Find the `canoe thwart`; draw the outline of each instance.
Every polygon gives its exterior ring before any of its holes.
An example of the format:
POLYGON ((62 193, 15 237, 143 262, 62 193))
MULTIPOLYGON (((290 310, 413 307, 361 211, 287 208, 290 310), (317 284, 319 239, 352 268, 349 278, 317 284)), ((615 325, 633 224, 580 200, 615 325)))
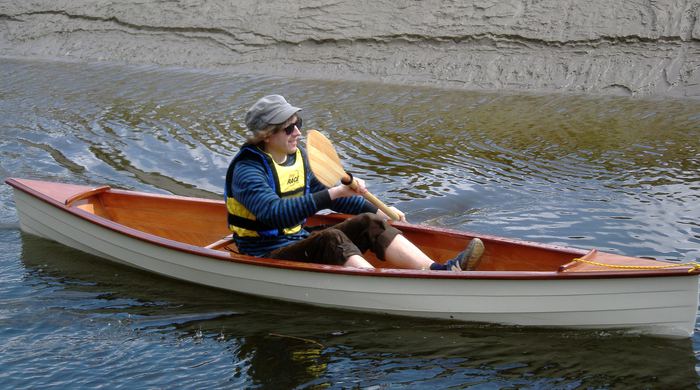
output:
POLYGON ((101 193, 109 191, 112 187, 106 185, 90 189, 90 190, 78 193, 70 197, 65 200, 65 205, 68 207, 72 206, 72 204, 76 202, 93 196, 101 193))

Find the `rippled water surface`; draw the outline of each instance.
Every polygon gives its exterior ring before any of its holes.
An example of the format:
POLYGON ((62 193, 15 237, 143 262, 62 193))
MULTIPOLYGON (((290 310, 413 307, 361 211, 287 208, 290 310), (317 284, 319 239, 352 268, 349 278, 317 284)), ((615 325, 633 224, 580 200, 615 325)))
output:
MULTIPOLYGON (((225 169, 245 137, 242 121, 245 109, 263 94, 280 93, 302 108, 305 127, 322 129, 334 142, 348 171, 366 179, 373 194, 405 211, 412 222, 640 256, 691 262, 700 258, 700 101, 638 100, 623 98, 492 94, 347 82, 311 81, 177 69, 74 64, 0 59, 0 173, 5 177, 26 177, 220 199, 225 169)), ((286 304, 177 282, 124 268, 20 231, 9 186, 0 186, 0 383, 5 388, 217 388, 419 388, 696 388, 700 335, 686 341, 595 332, 542 330, 378 316, 286 304)))

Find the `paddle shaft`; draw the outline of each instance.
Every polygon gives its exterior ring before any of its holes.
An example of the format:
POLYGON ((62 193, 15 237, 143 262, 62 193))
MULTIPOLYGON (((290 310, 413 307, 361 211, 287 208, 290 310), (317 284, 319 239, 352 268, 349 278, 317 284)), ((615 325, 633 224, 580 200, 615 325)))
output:
MULTIPOLYGON (((396 221, 400 220, 399 215, 383 203, 383 202, 368 191, 362 194, 369 202, 373 204, 378 208, 386 215, 393 220, 396 221)), ((341 179, 341 183, 348 186, 354 190, 356 190, 358 186, 357 181, 349 174, 345 173, 345 176, 341 179)))

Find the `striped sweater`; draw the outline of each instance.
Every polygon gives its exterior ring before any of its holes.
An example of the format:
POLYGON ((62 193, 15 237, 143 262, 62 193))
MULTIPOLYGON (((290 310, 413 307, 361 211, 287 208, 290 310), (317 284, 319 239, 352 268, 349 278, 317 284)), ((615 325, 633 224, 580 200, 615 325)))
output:
MULTIPOLYGON (((256 216, 257 220, 273 227, 282 229, 298 225, 308 217, 323 209, 330 209, 334 211, 351 214, 358 214, 364 212, 376 212, 377 208, 360 196, 331 200, 328 189, 311 174, 310 189, 309 193, 299 197, 281 199, 270 185, 265 169, 260 160, 251 158, 238 161, 234 170, 231 188, 227 189, 227 193, 241 203, 256 216)), ((302 229, 299 233, 271 238, 255 237, 234 237, 236 244, 242 253, 254 256, 263 256, 276 249, 283 247, 308 236, 308 231, 302 229)), ((285 165, 294 165, 296 154, 289 154, 285 165)))

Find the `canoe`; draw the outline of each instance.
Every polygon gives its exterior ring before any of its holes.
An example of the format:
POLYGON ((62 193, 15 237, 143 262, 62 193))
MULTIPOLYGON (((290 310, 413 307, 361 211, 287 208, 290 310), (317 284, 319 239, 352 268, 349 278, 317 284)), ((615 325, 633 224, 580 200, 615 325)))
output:
MULTIPOLYGON (((130 191, 102 186, 97 187, 13 178, 5 181, 12 187, 21 228, 24 232, 46 238, 105 259, 172 278, 242 293, 326 307, 397 315, 522 326, 601 329, 674 337, 690 337, 694 331, 698 307, 698 269, 695 265, 623 256, 594 250, 585 250, 404 223, 393 223, 407 237, 434 259, 441 261, 452 257, 476 236, 484 242, 486 249, 478 269, 470 272, 455 272, 382 268, 382 263, 368 253, 367 258, 379 268, 371 270, 252 257, 238 253, 227 229, 224 201, 130 191)), ((308 220, 311 226, 338 223, 349 216, 336 214, 315 215, 308 220)))

